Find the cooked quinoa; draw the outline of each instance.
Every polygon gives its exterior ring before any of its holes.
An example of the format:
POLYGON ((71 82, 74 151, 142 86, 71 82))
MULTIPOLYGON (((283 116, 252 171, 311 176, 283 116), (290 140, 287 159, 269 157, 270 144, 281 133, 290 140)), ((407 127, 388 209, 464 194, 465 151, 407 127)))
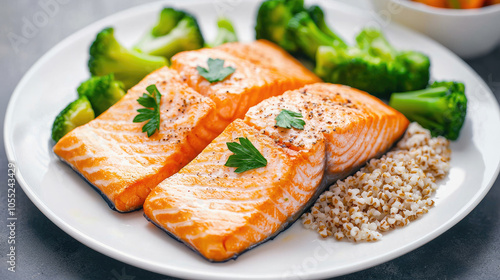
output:
POLYGON ((448 173, 450 157, 449 141, 442 137, 431 138, 430 132, 416 123, 411 123, 403 138, 397 143, 396 147, 379 159, 372 159, 359 171, 353 175, 343 180, 339 180, 321 195, 309 212, 301 216, 304 227, 317 231, 323 237, 334 236, 337 240, 347 239, 353 241, 373 241, 381 239, 383 232, 394 228, 403 226, 425 214, 435 204, 431 197, 437 188, 436 180, 443 178, 448 173))

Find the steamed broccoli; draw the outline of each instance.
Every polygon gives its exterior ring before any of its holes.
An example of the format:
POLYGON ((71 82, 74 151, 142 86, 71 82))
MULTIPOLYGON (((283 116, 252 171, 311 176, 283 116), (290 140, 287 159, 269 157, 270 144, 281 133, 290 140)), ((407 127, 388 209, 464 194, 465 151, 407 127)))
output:
POLYGON ((114 74, 109 74, 109 75, 98 77, 93 77, 88 80, 84 82, 79 86, 77 90, 79 96, 86 96, 90 102, 96 116, 101 114, 123 97, 125 93, 122 82, 114 80, 114 74))
POLYGON ((238 38, 234 28, 231 22, 228 18, 220 17, 217 22, 218 29, 217 34, 215 39, 210 45, 210 47, 215 47, 226 43, 233 42, 237 42, 238 38))
POLYGON ((428 57, 420 53, 413 51, 397 51, 387 41, 383 35, 379 30, 371 29, 364 29, 356 38, 357 46, 350 47, 332 46, 324 46, 320 47, 316 55, 316 73, 327 82, 339 83, 348 85, 368 92, 381 98, 388 98, 392 92, 410 91, 425 88, 428 84, 430 73, 430 61, 428 57))
POLYGON ((334 46, 337 47, 347 47, 347 45, 343 40, 341 37, 336 34, 330 29, 326 23, 323 10, 319 6, 315 5, 313 5, 308 9, 308 13, 311 18, 317 26, 321 31, 322 32, 334 40, 334 46))
POLYGON ((298 47, 293 36, 289 31, 287 27, 290 20, 296 14, 305 10, 303 0, 269 0, 262 3, 259 9, 257 17, 257 21, 255 29, 256 33, 256 39, 266 39, 275 43, 290 52, 298 52, 298 47))
POLYGON ((52 128, 52 139, 57 142, 65 135, 73 129, 84 124, 85 124, 94 119, 95 116, 89 101, 86 96, 81 96, 76 100, 72 102, 65 108, 61 111, 55 119, 52 128))
POLYGON ((359 48, 363 49, 373 56, 382 58, 385 61, 393 63, 395 68, 397 69, 396 74, 399 74, 398 80, 397 91, 411 91, 425 88, 428 84, 430 75, 430 61, 428 57, 421 53, 414 51, 405 51, 399 52, 388 42, 380 30, 368 28, 361 31, 361 32, 356 38, 359 48))
POLYGON ((114 36, 114 32, 113 28, 106 28, 97 34, 96 38, 90 48, 90 58, 88 64, 90 72, 93 76, 103 76, 114 72, 114 78, 119 81, 123 82, 125 89, 128 89, 137 83, 149 73, 168 64, 164 57, 148 55, 132 50, 128 50, 119 43, 114 36))
POLYGON ((418 90, 426 87, 429 80, 430 61, 428 57, 420 53, 412 51, 399 51, 389 44, 381 32, 375 29, 365 29, 356 37, 357 45, 349 46, 327 25, 323 10, 318 6, 312 6, 305 10, 302 0, 268 0, 261 5, 257 18, 257 39, 264 38, 276 43, 295 56, 305 56, 316 64, 315 71, 322 79, 328 82, 344 84, 361 89, 382 98, 388 98, 392 92, 418 90))
POLYGON ((447 82, 434 82, 429 88, 412 92, 394 93, 390 99, 389 105, 402 113, 411 121, 416 121, 425 128, 429 129, 433 136, 441 135, 451 140, 456 140, 458 137, 466 116, 467 106, 467 99, 465 95, 465 88, 464 84, 457 82, 447 82))
POLYGON ((342 40, 332 37, 321 31, 314 21, 312 19, 306 11, 298 13, 293 17, 292 17, 288 23, 287 30, 292 34, 295 42, 302 54, 313 60, 315 59, 317 50, 321 46, 340 46, 344 47, 345 45, 342 40))
POLYGON ((178 10, 171 8, 164 8, 160 13, 158 21, 140 40, 134 47, 134 50, 151 55, 162 56, 169 59, 178 52, 202 48, 204 45, 204 39, 196 19, 194 16, 184 11, 178 10))
POLYGON ((384 61, 380 58, 371 56, 364 52, 358 48, 336 48, 328 46, 322 46, 318 48, 315 73, 325 81, 335 83, 348 85, 368 92, 379 97, 388 97, 387 92, 392 92, 397 91, 398 75, 398 70, 391 64, 384 61))
POLYGON ((375 29, 368 28, 363 30, 356 36, 356 41, 359 48, 365 51, 372 56, 379 57, 385 60, 394 60, 397 55, 397 51, 390 45, 386 39, 379 30, 375 29))
POLYGON ((406 71, 406 73, 399 78, 398 83, 398 91, 411 91, 420 89, 424 88, 428 85, 430 77, 430 59, 425 55, 421 53, 414 51, 402 51, 398 53, 397 59, 406 71))

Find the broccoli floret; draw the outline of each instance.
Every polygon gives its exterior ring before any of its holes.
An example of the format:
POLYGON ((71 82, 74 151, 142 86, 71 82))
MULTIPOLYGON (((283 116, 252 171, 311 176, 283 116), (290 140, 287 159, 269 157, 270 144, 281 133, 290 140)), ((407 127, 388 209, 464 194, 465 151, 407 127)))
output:
POLYGON ((297 13, 288 22, 287 30, 292 36, 297 47, 296 55, 304 55, 317 63, 315 71, 324 81, 349 85, 368 92, 382 98, 388 98, 391 92, 415 90, 423 88, 428 84, 430 60, 425 56, 414 51, 399 52, 390 45, 380 31, 375 29, 365 29, 357 37, 357 46, 350 47, 326 24, 323 11, 319 6, 312 6, 308 10, 297 13))
POLYGON ((166 35, 174 29, 179 22, 187 13, 183 11, 170 8, 163 8, 160 13, 157 23, 151 28, 151 32, 145 34, 145 36, 149 34, 155 37, 160 37, 166 35))
POLYGON ((88 64, 90 72, 93 76, 103 76, 114 72, 114 78, 119 81, 123 82, 125 89, 128 89, 137 83, 149 73, 168 64, 164 57, 144 54, 133 50, 129 50, 122 46, 115 38, 113 28, 106 28, 97 34, 96 38, 90 48, 90 58, 88 64))
POLYGON ((256 27, 257 39, 267 39, 279 45, 289 52, 296 56, 305 56, 316 63, 315 71, 317 75, 327 82, 345 84, 368 92, 380 98, 388 98, 392 92, 410 91, 424 88, 428 85, 430 69, 430 59, 423 54, 413 51, 398 51, 387 41, 380 30, 374 29, 364 29, 356 38, 357 44, 351 47, 326 24, 324 11, 318 6, 312 6, 305 10, 303 1, 283 0, 268 0, 263 3, 259 10, 256 27))
POLYGON ((428 57, 420 53, 412 51, 398 51, 390 44, 379 30, 373 29, 365 29, 356 37, 357 45, 348 47, 336 46, 321 46, 316 55, 316 73, 327 82, 338 83, 345 84, 368 92, 380 98, 389 98, 392 92, 396 92, 409 91, 421 89, 427 86, 429 79, 430 62, 428 57))
POLYGON ((361 31, 356 37, 356 41, 359 48, 365 51, 372 56, 379 57, 387 61, 391 61, 395 59, 398 53, 388 42, 379 29, 366 28, 361 31))
POLYGON ((400 69, 395 73, 399 75, 398 82, 397 91, 411 91, 425 88, 428 84, 430 76, 430 59, 425 55, 415 51, 397 51, 386 39, 380 30, 376 29, 368 28, 361 31, 359 35, 356 38, 358 46, 373 56, 382 58, 386 62, 394 64, 393 68, 400 69))
POLYGON ((320 46, 331 46, 337 48, 347 48, 347 45, 340 36, 337 35, 329 28, 324 20, 324 14, 322 10, 319 6, 312 6, 307 12, 305 11, 297 13, 289 22, 287 27, 290 34, 292 34, 299 49, 301 54, 305 55, 312 60, 315 60, 317 51, 320 46))
POLYGON ((430 77, 430 59, 425 55, 421 53, 413 51, 403 51, 398 54, 397 59, 398 61, 406 71, 403 77, 398 79, 398 91, 411 91, 425 88, 428 85, 430 77))
POLYGON ((465 87, 463 83, 448 81, 443 82, 435 82, 428 88, 421 90, 409 92, 395 93, 391 95, 389 105, 402 113, 411 121, 416 121, 425 128, 429 129, 433 136, 441 135, 451 140, 456 140, 463 125, 466 116, 467 106, 467 99, 465 93, 465 87))
POLYGON ((76 100, 72 102, 58 114, 54 121, 52 128, 52 139, 57 142, 65 135, 73 129, 77 127, 85 124, 94 119, 95 115, 93 110, 89 101, 86 96, 81 96, 76 100))
POLYGON ((134 47, 135 50, 149 55, 162 56, 169 59, 178 52, 198 49, 204 47, 204 39, 196 19, 194 16, 184 11, 178 10, 171 8, 164 8, 161 12, 158 21, 140 40, 134 47))
POLYGON ((82 83, 80 85, 77 90, 79 96, 86 96, 90 102, 92 106, 94 112, 96 116, 100 115, 119 100, 125 95, 124 87, 122 82, 114 80, 114 74, 109 74, 109 75, 98 77, 93 77, 82 83))
POLYGON ((210 47, 215 47, 226 43, 233 42, 237 42, 238 38, 234 28, 231 22, 228 18, 220 17, 217 22, 218 29, 217 34, 215 39, 210 45, 210 47))
POLYGON ((308 13, 319 29, 325 34, 334 40, 334 46, 337 47, 347 47, 347 45, 342 38, 335 33, 330 28, 326 23, 323 10, 319 6, 315 5, 313 5, 308 9, 308 13))
POLYGON ((320 46, 316 56, 316 66, 315 71, 317 75, 327 82, 349 85, 358 89, 366 91, 379 97, 388 97, 387 92, 392 92, 397 91, 398 75, 398 69, 394 68, 393 64, 385 62, 380 58, 372 56, 358 48, 354 47, 346 48, 336 48, 328 46, 320 46))
POLYGON ((291 19, 288 24, 288 29, 295 39, 295 41, 301 53, 305 55, 309 58, 313 60, 315 59, 316 53, 320 46, 338 46, 340 43, 337 42, 335 38, 330 37, 321 31, 316 24, 312 19, 307 12, 300 12, 291 19))
POLYGON ((298 47, 293 36, 288 29, 288 24, 294 15, 305 10, 303 0, 269 0, 262 3, 259 9, 257 17, 257 21, 255 29, 256 33, 256 39, 265 39, 277 44, 286 50, 293 53, 298 51, 298 47))

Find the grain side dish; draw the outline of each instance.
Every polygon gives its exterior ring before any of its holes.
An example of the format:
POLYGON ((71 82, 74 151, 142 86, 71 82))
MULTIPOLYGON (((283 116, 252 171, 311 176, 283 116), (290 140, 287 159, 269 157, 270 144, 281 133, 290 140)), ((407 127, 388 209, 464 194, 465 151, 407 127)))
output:
POLYGON ((434 202, 431 197, 437 188, 436 181, 444 177, 448 173, 451 150, 449 148, 449 141, 441 136, 432 138, 430 132, 413 122, 395 148, 379 159, 372 159, 359 171, 346 179, 337 181, 330 189, 321 195, 309 212, 302 216, 302 222, 305 227, 316 231, 324 238, 332 236, 339 240, 346 239, 352 241, 374 241, 382 238, 382 232, 404 226, 428 212, 429 208, 433 206, 434 202))

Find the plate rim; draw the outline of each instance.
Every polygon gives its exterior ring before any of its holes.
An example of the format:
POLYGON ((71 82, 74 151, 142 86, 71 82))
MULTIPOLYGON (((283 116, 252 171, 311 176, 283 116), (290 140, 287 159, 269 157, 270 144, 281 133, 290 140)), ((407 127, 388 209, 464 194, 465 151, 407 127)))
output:
MULTIPOLYGON (((14 111, 14 105, 21 94, 21 90, 39 68, 51 57, 79 37, 84 36, 86 30, 96 28, 111 20, 119 20, 127 15, 139 13, 143 10, 148 10, 152 7, 167 3, 185 7, 199 3, 208 3, 208 1, 198 0, 191 0, 180 5, 173 0, 162 0, 133 6, 106 16, 79 29, 57 43, 46 52, 31 66, 18 83, 9 99, 4 121, 3 137, 6 154, 9 163, 14 163, 16 167, 16 177, 18 184, 34 205, 51 221, 66 233, 88 247, 107 256, 133 266, 160 274, 178 277, 201 277, 207 279, 251 279, 255 277, 242 275, 227 275, 226 273, 198 272, 173 266, 165 266, 159 267, 144 260, 120 251, 93 238, 83 233, 64 221, 51 210, 34 192, 24 178, 17 165, 14 144, 7 132, 12 131, 11 127, 14 111), (164 271, 168 269, 168 275, 164 271)), ((493 175, 480 191, 476 193, 460 211, 455 214, 451 219, 436 230, 425 236, 393 251, 388 252, 382 256, 374 257, 360 264, 341 267, 335 271, 329 270, 316 270, 300 276, 305 278, 334 277, 363 270, 386 262, 401 256, 422 246, 444 233, 459 222, 473 210, 483 199, 492 187, 500 172, 500 157, 493 175)), ((389 24, 402 29, 406 33, 423 37, 428 41, 438 45, 448 52, 462 67, 473 73, 478 84, 487 91, 488 96, 496 100, 490 88, 475 70, 454 53, 433 39, 401 25, 393 22, 389 24)), ((335 2, 336 5, 343 6, 350 9, 355 9, 362 13, 367 13, 363 10, 340 2, 335 2)), ((271 274, 260 278, 264 279, 275 279, 282 277, 279 275, 271 274)), ((495 112, 500 119, 500 105, 496 101, 495 112)), ((262 0, 241 0, 247 2, 258 2, 262 0)))

